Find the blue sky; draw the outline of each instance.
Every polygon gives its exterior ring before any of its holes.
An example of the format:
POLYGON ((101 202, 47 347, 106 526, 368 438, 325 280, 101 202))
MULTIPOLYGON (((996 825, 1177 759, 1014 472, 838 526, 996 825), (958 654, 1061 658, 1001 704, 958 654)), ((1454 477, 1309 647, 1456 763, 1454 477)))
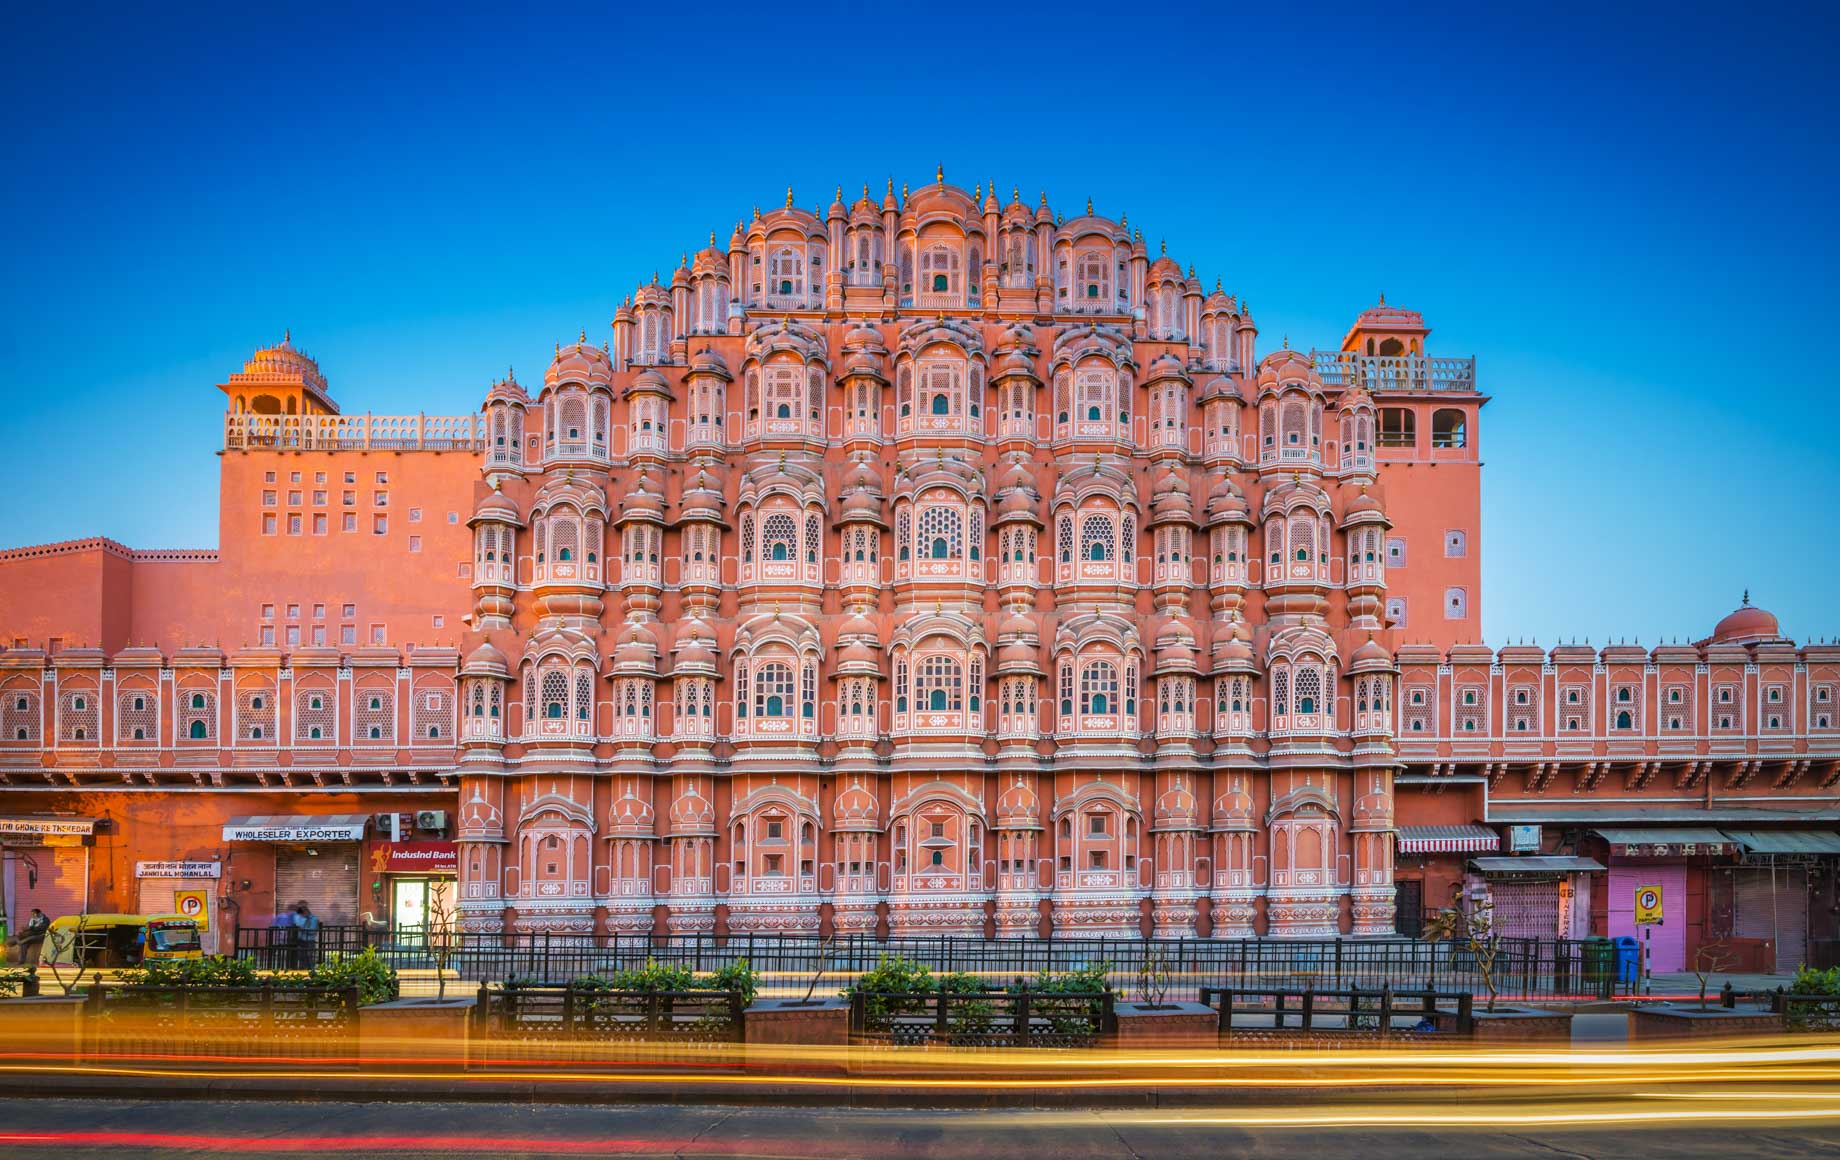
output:
POLYGON ((534 381, 554 344, 584 328, 601 337, 621 295, 791 184, 806 206, 867 182, 992 181, 1074 211, 1089 197, 1251 302, 1262 345, 1330 346, 1377 292, 1427 315, 1433 352, 1476 355, 1491 402, 1484 412, 1484 640, 1699 636, 1748 588, 1798 638, 1840 634, 1840 613, 1827 598, 1840 556, 1835 527, 1834 347, 1838 84, 1826 56, 1840 20, 1831 4, 1744 15, 1736 6, 1334 7, 1278 18, 1231 7, 953 8, 704 5, 513 9, 9 5, 0 22, 6 180, 0 184, 0 332, 11 459, 0 546, 103 534, 143 547, 214 545, 222 378, 290 326, 350 412, 468 412, 508 363, 534 381))

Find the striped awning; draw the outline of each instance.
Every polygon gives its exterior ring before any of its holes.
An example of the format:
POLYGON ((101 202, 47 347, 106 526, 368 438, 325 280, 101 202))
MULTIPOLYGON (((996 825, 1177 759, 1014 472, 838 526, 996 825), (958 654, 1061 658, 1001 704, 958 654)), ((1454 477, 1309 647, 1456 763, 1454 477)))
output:
POLYGON ((1402 853, 1491 852, 1499 849, 1500 838, 1496 831, 1486 826, 1472 824, 1454 825, 1403 826, 1397 828, 1397 852, 1402 853))

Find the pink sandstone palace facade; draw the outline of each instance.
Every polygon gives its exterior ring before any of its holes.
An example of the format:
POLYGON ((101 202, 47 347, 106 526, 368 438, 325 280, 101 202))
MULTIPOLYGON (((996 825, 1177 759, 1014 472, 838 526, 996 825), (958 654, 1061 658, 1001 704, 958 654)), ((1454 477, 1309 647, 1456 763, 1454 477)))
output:
POLYGON ((1473 359, 1431 356, 1423 317, 1383 302, 1362 312, 1334 350, 1260 346, 1251 310, 1088 206, 1072 216, 938 180, 910 192, 755 215, 619 305, 609 337, 560 345, 540 381, 499 380, 473 416, 344 415, 316 363, 285 339, 228 377, 217 551, 134 551, 101 539, 0 553, 0 819, 7 911, 150 908, 195 889, 219 932, 310 895, 328 923, 403 919, 398 878, 450 891, 471 931, 1318 937, 1409 934, 1457 888, 1494 899, 1503 928, 1525 935, 1626 934, 1634 882, 1664 884, 1672 909, 1661 970, 1714 937, 1744 948, 1748 966, 1787 966, 1832 945, 1840 799, 1840 646, 1795 644, 1748 601, 1694 645, 1481 646, 1479 389, 1473 359))

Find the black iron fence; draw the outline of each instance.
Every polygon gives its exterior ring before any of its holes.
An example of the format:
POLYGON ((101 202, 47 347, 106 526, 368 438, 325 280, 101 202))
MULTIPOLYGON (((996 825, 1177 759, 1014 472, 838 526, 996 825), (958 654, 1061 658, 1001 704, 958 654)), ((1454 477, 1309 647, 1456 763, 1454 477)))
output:
POLYGON ((445 937, 422 930, 324 926, 311 942, 299 942, 289 928, 238 928, 235 953, 269 970, 301 969, 369 948, 402 973, 405 995, 432 992, 437 969, 453 980, 490 983, 514 978, 548 984, 564 984, 580 976, 643 968, 649 960, 706 973, 745 958, 759 975, 761 996, 775 998, 839 990, 886 956, 901 955, 942 972, 969 972, 996 989, 1044 970, 1057 974, 1107 962, 1114 982, 1132 979, 1148 958, 1167 969, 1172 993, 1192 993, 1203 987, 1469 991, 1517 999, 1607 999, 1634 990, 1633 978, 1619 979, 1613 945, 1603 940, 1499 939, 1490 954, 1479 955, 1464 944, 1403 939, 992 939, 946 936, 817 938, 773 935, 687 936, 456 933, 445 937))
POLYGON ((1468 1033, 1473 1025, 1473 995, 1465 991, 1366 989, 1355 987, 1344 989, 1286 989, 1202 988, 1199 1002, 1218 1010, 1220 1031, 1224 1036, 1239 1033, 1329 1032, 1386 1038, 1396 1035, 1447 1032, 1468 1033))
POLYGON ((202 987, 89 983, 82 1032, 86 1056, 153 1056, 220 1057, 227 1062, 250 1057, 322 1059, 354 1055, 360 991, 355 987, 338 988, 269 982, 256 986, 202 987))
POLYGON ((850 1030, 854 1041, 892 1046, 937 1046, 997 1048, 1090 1047, 1115 1027, 1113 995, 1110 991, 1095 993, 1036 992, 1023 985, 1012 990, 957 992, 943 989, 920 993, 855 991, 850 996, 850 1030))
POLYGON ((738 991, 620 991, 568 985, 480 984, 473 1010, 474 1034, 489 1041, 542 1042, 638 1042, 649 1041, 719 1043, 743 1041, 745 997, 738 991))

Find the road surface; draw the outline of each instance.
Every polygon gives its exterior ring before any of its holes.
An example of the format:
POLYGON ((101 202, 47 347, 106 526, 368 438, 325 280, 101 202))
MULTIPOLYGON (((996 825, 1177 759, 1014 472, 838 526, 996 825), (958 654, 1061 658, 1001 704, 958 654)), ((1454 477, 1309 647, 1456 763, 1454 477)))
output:
MULTIPOLYGON (((1729 1160, 1733 1157, 1840 1157, 1840 1113, 1793 1122, 1718 1119, 1718 1104, 1703 1121, 1658 1120, 1636 1125, 1556 1125, 1541 1116, 1565 1117, 1571 1104, 1549 1102, 1497 1108, 1457 1101, 1447 1106, 1450 1116, 1528 1118, 1516 1124, 1377 1126, 1384 1107, 1362 1113, 1316 1106, 1135 1111, 944 1111, 436 1103, 0 1099, 0 1154, 18 1158, 343 1155, 389 1156, 398 1160, 454 1156, 528 1157, 622 1155, 903 1160, 1046 1158, 1069 1160, 1219 1160, 1225 1157, 1355 1157, 1366 1160, 1592 1157, 1729 1160), (1254 1122, 1273 1117, 1290 1123, 1327 1113, 1350 1116, 1357 1123, 1286 1126, 1254 1122)), ((1582 1115, 1614 1115, 1614 1107, 1586 1101, 1582 1115)))

